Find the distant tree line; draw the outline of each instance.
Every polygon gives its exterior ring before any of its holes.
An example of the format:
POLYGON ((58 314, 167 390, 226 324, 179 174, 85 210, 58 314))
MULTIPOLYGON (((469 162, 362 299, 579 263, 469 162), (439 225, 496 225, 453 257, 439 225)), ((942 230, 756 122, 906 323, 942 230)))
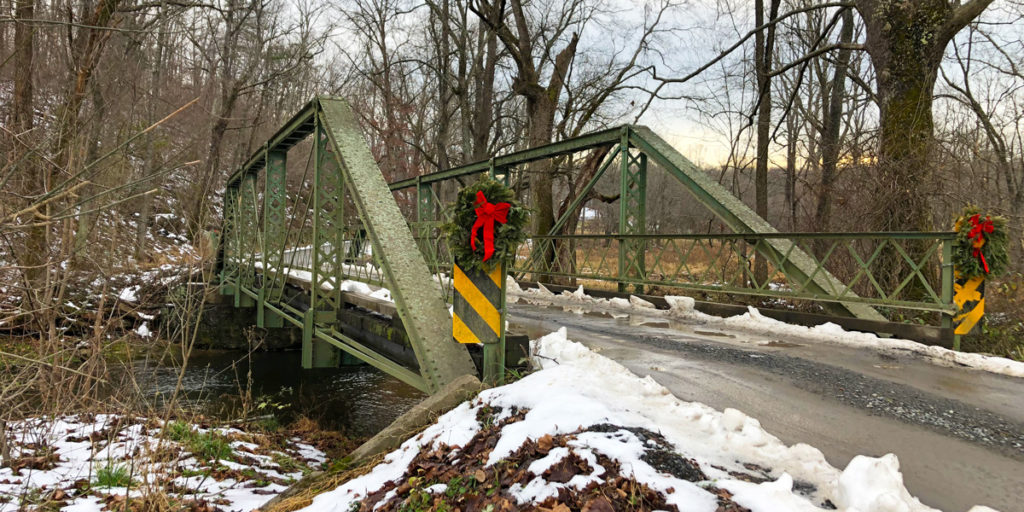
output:
MULTIPOLYGON (((968 202, 1010 216, 1016 255, 1024 222, 1024 144, 1021 101, 1024 3, 1008 0, 893 0, 710 2, 575 0, 338 0, 331 2, 264 0, 0 0, 0 87, 3 152, 0 171, 0 265, 17 278, 28 311, 46 310, 64 273, 147 261, 147 231, 156 212, 175 212, 185 218, 195 240, 219 223, 219 196, 224 178, 315 93, 346 97, 358 111, 375 156, 389 179, 401 179, 627 122, 681 114, 730 142, 729 156, 707 170, 782 230, 945 230, 952 213, 968 202)), ((517 171, 515 185, 536 210, 534 231, 545 233, 576 198, 607 152, 596 150, 579 158, 538 162, 517 171)), ((665 232, 721 230, 676 184, 652 177, 649 230, 665 232)), ((593 228, 618 201, 615 187, 604 183, 586 196, 583 205, 599 214, 591 221, 577 216, 562 232, 593 228)), ((293 198, 288 208, 303 208, 304 201, 293 198)))

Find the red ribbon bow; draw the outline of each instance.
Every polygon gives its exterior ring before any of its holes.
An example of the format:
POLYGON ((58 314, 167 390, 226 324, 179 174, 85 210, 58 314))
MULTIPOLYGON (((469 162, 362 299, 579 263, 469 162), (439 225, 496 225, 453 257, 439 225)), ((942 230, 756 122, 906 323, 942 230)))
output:
POLYGON ((479 228, 483 227, 484 255, 483 261, 487 261, 494 254, 494 223, 498 222, 503 224, 507 222, 507 217, 510 207, 510 203, 499 203, 493 204, 488 202, 483 192, 478 190, 476 198, 476 206, 475 211, 477 218, 472 227, 471 236, 471 248, 476 251, 476 239, 479 228))
POLYGON ((972 239, 972 244, 974 248, 973 252, 973 256, 980 259, 982 263, 986 273, 989 273, 989 267, 981 249, 985 242, 985 233, 992 233, 994 230, 994 225, 989 216, 986 216, 984 221, 980 220, 980 214, 974 214, 969 220, 973 227, 968 234, 969 239, 972 239))

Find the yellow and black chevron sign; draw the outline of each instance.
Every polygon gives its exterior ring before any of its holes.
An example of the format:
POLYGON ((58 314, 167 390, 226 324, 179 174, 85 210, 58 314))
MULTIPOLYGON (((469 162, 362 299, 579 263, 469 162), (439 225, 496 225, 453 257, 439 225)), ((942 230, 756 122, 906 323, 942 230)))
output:
POLYGON ((984 313, 984 275, 969 279, 964 279, 957 277, 954 284, 954 302, 959 309, 953 319, 956 335, 967 335, 980 320, 984 313))
POLYGON ((454 265, 454 286, 455 290, 453 306, 453 337, 460 343, 497 343, 500 337, 502 316, 499 309, 502 295, 502 281, 504 274, 500 265, 489 273, 478 271, 465 272, 458 265, 454 265))

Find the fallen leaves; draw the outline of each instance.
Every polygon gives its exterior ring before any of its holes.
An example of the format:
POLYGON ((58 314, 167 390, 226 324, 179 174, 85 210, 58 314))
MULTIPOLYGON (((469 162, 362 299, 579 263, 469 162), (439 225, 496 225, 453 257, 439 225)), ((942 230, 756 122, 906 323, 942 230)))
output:
POLYGON ((605 497, 601 496, 596 498, 591 499, 585 503, 580 512, 615 512, 611 502, 605 497))
POLYGON ((534 440, 528 439, 512 454, 492 465, 487 465, 491 452, 499 439, 504 426, 521 420, 526 411, 516 411, 501 421, 495 421, 502 411, 489 409, 476 418, 485 426, 464 446, 455 449, 443 445, 423 450, 412 460, 404 478, 386 484, 359 502, 359 510, 364 512, 401 510, 469 512, 510 512, 520 510, 533 510, 543 512, 644 512, 656 510, 676 511, 676 507, 668 503, 664 494, 622 473, 621 466, 598 451, 592 451, 597 464, 605 471, 598 473, 593 459, 587 460, 578 455, 570 442, 583 432, 598 432, 622 436, 631 433, 643 441, 651 457, 643 459, 661 471, 702 485, 717 497, 720 512, 750 512, 733 502, 728 492, 713 487, 697 463, 676 453, 659 434, 642 429, 626 429, 612 425, 596 425, 571 434, 544 435, 534 440), (519 503, 510 490, 514 486, 525 486, 535 479, 542 479, 549 484, 557 486, 557 495, 538 503, 519 503), (569 448, 567 455, 552 464, 539 476, 527 470, 532 463, 549 455, 557 447, 569 448), (568 485, 578 475, 590 476, 600 474, 575 488, 568 485))

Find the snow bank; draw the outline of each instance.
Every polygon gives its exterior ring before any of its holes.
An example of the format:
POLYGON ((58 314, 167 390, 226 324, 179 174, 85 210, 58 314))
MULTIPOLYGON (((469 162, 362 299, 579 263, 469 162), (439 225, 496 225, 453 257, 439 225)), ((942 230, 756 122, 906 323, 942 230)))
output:
POLYGON ((508 279, 509 300, 517 299, 533 304, 559 306, 577 312, 585 310, 609 312, 614 315, 632 314, 646 316, 671 317, 733 330, 778 337, 800 338, 809 342, 821 342, 861 348, 871 348, 884 352, 910 352, 921 356, 929 361, 948 366, 964 366, 993 373, 1016 377, 1024 377, 1024 363, 1001 357, 955 351, 936 346, 930 346, 904 339, 882 338, 870 333, 850 332, 831 322, 812 327, 808 327, 790 324, 764 316, 755 308, 749 306, 747 313, 726 318, 705 314, 695 310, 695 299, 683 296, 665 296, 671 309, 665 310, 655 309, 651 303, 637 297, 604 299, 587 295, 581 286, 575 291, 556 294, 541 285, 537 288, 523 290, 512 278, 508 279))
POLYGON ((482 409, 501 411, 494 423, 500 425, 516 411, 526 411, 522 419, 502 424, 500 437, 485 460, 485 468, 498 463, 529 442, 536 442, 549 435, 575 434, 567 446, 553 449, 527 468, 534 478, 524 485, 514 484, 506 490, 522 506, 541 503, 564 488, 582 489, 609 476, 597 462, 597 454, 617 462, 622 472, 666 496, 666 501, 685 511, 714 512, 718 506, 711 488, 727 489, 738 503, 756 512, 824 510, 825 499, 850 512, 933 512, 910 495, 904 487, 895 455, 880 458, 856 457, 843 472, 830 465, 819 450, 804 444, 787 446, 762 428, 757 420, 731 408, 721 413, 701 403, 681 401, 649 377, 640 378, 619 364, 567 339, 565 327, 531 343, 539 370, 512 384, 488 390, 444 415, 421 434, 408 440, 367 474, 316 497, 305 512, 344 512, 389 484, 406 482, 409 464, 421 453, 429 453, 447 445, 451 451, 446 460, 458 460, 458 453, 483 427, 476 418, 482 409), (636 433, 640 429, 660 434, 681 457, 697 462, 708 478, 694 483, 656 470, 642 457, 647 444, 636 433), (545 481, 541 474, 572 452, 594 469, 590 474, 579 474, 562 483, 545 481), (735 479, 734 474, 749 474, 751 466, 762 468, 767 481, 755 483, 735 479))

